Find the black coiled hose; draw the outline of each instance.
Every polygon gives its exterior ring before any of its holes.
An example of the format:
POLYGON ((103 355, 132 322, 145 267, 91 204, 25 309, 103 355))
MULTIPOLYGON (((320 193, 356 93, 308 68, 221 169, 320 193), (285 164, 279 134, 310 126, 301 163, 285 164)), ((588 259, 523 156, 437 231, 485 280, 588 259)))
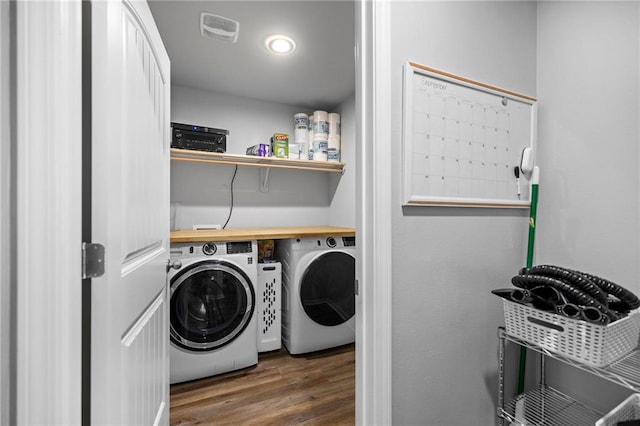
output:
POLYGON ((543 310, 557 313, 572 318, 580 317, 589 322, 605 325, 625 317, 634 309, 640 308, 640 298, 626 289, 608 280, 588 273, 552 265, 538 265, 530 268, 522 268, 517 275, 512 278, 513 285, 517 288, 510 291, 506 289, 495 290, 494 293, 509 300, 543 310))
POLYGON ((596 284, 590 279, 580 272, 552 265, 540 265, 530 268, 524 268, 520 271, 520 275, 539 275, 559 279, 581 290, 595 299, 602 304, 606 304, 608 290, 606 293, 596 284))
POLYGON ((612 322, 622 318, 619 314, 613 311, 590 295, 570 284, 562 280, 546 276, 540 275, 526 274, 528 275, 517 275, 512 278, 513 285, 520 288, 529 289, 539 286, 548 286, 553 287, 561 292, 572 302, 578 305, 585 306, 591 306, 597 309, 609 318, 612 322))
POLYGON ((640 307, 640 300, 637 296, 626 289, 606 279, 583 272, 579 272, 598 286, 605 292, 617 298, 621 302, 626 305, 628 309, 620 309, 623 310, 631 310, 640 307))
POLYGON ((631 309, 630 308, 628 304, 621 301, 617 299, 609 298, 607 302, 607 306, 611 309, 617 312, 619 312, 625 315, 629 314, 631 309))

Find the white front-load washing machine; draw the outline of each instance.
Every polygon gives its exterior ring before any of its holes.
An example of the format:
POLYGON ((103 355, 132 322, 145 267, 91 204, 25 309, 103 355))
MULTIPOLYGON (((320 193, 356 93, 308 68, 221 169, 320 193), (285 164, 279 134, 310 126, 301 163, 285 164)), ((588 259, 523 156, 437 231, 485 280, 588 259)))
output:
POLYGON ((355 237, 341 237, 326 236, 317 238, 301 238, 276 241, 276 257, 282 264, 282 340, 290 354, 301 354, 326 349, 351 343, 355 341, 355 245, 355 237))
POLYGON ((173 267, 169 273, 170 285, 170 383, 177 383, 232 371, 257 364, 258 352, 256 339, 257 331, 256 296, 255 287, 257 280, 257 241, 188 243, 172 244, 170 253, 173 267))

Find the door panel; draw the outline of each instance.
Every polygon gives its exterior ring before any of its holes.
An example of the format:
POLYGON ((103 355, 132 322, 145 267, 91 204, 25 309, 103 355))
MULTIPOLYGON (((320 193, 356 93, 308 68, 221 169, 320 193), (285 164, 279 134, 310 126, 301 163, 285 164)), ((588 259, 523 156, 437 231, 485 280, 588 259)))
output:
POLYGON ((105 275, 92 281, 91 423, 128 425, 153 424, 167 424, 169 401, 168 290, 166 269, 169 241, 169 99, 169 60, 146 2, 122 0, 91 2, 92 79, 92 240, 105 246, 105 275))
POLYGON ((144 314, 122 338, 122 381, 128 384, 127 397, 122 399, 123 404, 122 409, 123 419, 128 419, 127 423, 139 425, 167 424, 168 402, 163 391, 168 387, 165 376, 168 365, 161 355, 166 349, 166 339, 168 318, 164 307, 166 303, 165 291, 161 291, 144 314))
POLYGON ((150 299, 165 285, 163 263, 167 260, 168 214, 169 199, 167 187, 163 184, 168 183, 166 167, 168 163, 169 137, 168 115, 165 115, 165 94, 168 83, 160 69, 159 62, 140 17, 132 6, 123 2, 122 57, 122 167, 121 171, 122 219, 121 238, 122 274, 127 295, 125 324, 131 324, 148 304, 150 299))

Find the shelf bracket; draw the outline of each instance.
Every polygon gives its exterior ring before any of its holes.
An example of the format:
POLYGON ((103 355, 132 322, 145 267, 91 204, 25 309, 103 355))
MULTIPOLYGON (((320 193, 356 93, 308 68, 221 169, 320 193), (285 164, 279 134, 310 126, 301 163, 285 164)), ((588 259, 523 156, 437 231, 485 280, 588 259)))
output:
POLYGON ((260 186, 259 190, 264 193, 269 192, 269 182, 270 168, 261 168, 260 171, 260 186))

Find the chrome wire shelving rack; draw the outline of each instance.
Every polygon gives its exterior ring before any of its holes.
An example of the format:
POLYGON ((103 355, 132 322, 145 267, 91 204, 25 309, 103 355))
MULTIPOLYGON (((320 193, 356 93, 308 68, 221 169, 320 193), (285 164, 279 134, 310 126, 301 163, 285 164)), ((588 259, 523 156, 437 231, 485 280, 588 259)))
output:
POLYGON ((502 426, 507 420, 510 424, 536 426, 576 424, 594 424, 603 415, 596 410, 571 398, 546 384, 544 374, 544 364, 545 356, 554 359, 612 382, 636 392, 640 392, 640 346, 621 359, 609 365, 602 367, 595 367, 586 365, 536 345, 530 342, 508 335, 503 327, 498 327, 499 349, 499 386, 497 414, 502 426), (504 400, 504 380, 505 346, 506 340, 541 354, 541 373, 540 382, 538 386, 516 397, 506 404, 504 400))
POLYGON ((543 426, 550 425, 584 425, 595 424, 602 414, 549 386, 541 385, 533 389, 519 395, 511 401, 501 410, 502 418, 507 420, 512 424, 543 426))

